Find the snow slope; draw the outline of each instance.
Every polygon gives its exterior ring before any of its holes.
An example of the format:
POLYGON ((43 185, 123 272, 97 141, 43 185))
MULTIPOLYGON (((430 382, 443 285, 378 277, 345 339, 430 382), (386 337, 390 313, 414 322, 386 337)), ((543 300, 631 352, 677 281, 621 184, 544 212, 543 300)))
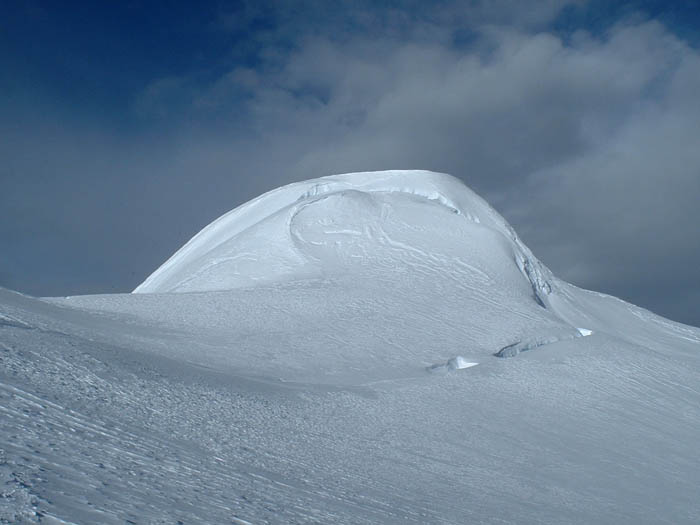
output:
POLYGON ((700 460, 696 450, 700 437, 700 330, 669 321, 615 298, 579 289, 553 277, 496 212, 453 177, 427 172, 394 171, 333 176, 280 188, 234 210, 206 227, 131 294, 38 299, 0 289, 0 519, 8 522, 141 523, 643 523, 697 523, 700 519, 700 460))

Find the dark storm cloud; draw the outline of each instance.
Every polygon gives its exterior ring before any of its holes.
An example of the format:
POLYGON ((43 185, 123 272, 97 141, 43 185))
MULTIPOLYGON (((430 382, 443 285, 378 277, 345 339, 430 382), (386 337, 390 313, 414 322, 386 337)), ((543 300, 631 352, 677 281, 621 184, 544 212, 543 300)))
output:
POLYGON ((243 8, 212 10, 205 32, 230 38, 231 53, 217 56, 208 67, 179 68, 149 79, 133 92, 117 129, 93 111, 83 114, 52 104, 29 119, 28 100, 13 105, 15 118, 0 125, 4 191, 0 197, 3 213, 13 219, 0 225, 3 247, 0 269, 6 285, 39 294, 70 293, 131 288, 196 231, 220 214, 263 191, 291 181, 346 171, 394 168, 425 168, 456 174, 495 205, 511 221, 537 255, 560 276, 581 285, 616 294, 677 319, 700 325, 700 244, 696 226, 700 221, 700 155, 696 146, 700 117, 700 57, 698 50, 665 25, 632 6, 593 24, 576 25, 572 20, 590 20, 595 11, 573 2, 544 2, 531 6, 504 0, 500 2, 439 2, 427 10, 418 2, 412 8, 376 7, 358 2, 330 9, 327 3, 298 4, 296 9, 242 3, 243 8))

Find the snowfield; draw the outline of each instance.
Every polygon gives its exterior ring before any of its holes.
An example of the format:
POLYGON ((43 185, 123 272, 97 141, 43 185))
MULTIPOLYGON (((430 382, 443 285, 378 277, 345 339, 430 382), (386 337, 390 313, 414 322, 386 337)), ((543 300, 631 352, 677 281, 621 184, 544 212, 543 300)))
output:
POLYGON ((226 214, 202 230, 130 294, 38 299, 0 288, 0 522, 25 523, 670 523, 700 523, 700 329, 678 324, 610 296, 581 290, 552 276, 495 210, 453 177, 421 170, 338 175, 289 185, 266 194, 226 214))

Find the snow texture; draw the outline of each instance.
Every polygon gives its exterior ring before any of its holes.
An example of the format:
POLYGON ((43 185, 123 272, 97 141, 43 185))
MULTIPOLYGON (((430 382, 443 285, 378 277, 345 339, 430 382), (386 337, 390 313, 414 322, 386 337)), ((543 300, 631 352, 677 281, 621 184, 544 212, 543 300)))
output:
POLYGON ((334 176, 286 186, 243 205, 205 228, 131 294, 36 299, 0 288, 0 523, 444 523, 699 523, 700 443, 700 330, 672 322, 612 297, 579 289, 553 277, 490 206, 451 176, 419 171, 395 171, 334 176))
POLYGON ((375 259, 386 257, 393 263, 403 267, 406 258, 469 257, 475 246, 466 243, 476 230, 484 230, 507 241, 510 257, 530 282, 538 302, 551 292, 551 274, 532 254, 502 217, 482 199, 452 176, 433 172, 396 170, 392 171, 336 175, 288 185, 269 192, 223 215, 201 231, 133 291, 137 293, 180 292, 227 290, 262 282, 334 275, 356 265, 370 265, 376 270, 375 259), (450 227, 458 229, 450 234, 450 227))

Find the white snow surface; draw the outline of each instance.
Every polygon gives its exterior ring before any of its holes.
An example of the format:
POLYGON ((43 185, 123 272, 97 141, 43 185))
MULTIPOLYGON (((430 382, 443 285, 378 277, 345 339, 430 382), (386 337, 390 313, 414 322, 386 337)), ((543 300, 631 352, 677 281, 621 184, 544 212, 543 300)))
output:
POLYGON ((478 363, 469 361, 461 356, 457 356, 448 362, 448 365, 457 370, 473 367, 478 365, 478 363))
POLYGON ((700 455, 700 329, 675 323, 610 296, 583 290, 555 278, 528 250, 499 215, 454 177, 424 171, 394 171, 334 176, 286 186, 243 205, 206 227, 132 293, 38 299, 0 288, 0 523, 554 523, 700 523, 700 455))
POLYGON ((396 170, 337 175, 291 184, 271 191, 223 215, 202 230, 135 289, 133 293, 150 293, 228 290, 263 282, 332 276, 368 267, 376 273, 379 268, 390 271, 405 266, 405 259, 423 260, 431 267, 457 266, 466 259, 481 263, 468 270, 488 279, 484 266, 488 267, 499 250, 510 250, 509 256, 536 286, 548 293, 548 273, 522 243, 506 221, 482 199, 456 178, 445 174, 414 170, 396 170))

